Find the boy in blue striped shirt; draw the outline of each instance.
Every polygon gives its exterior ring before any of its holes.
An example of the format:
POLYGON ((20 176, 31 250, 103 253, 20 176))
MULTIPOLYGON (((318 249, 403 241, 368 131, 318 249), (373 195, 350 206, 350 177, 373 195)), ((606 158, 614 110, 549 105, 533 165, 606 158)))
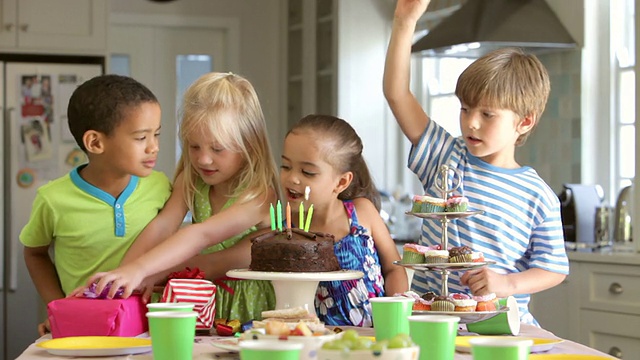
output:
MULTIPOLYGON (((411 44, 417 21, 426 10, 430 0, 398 0, 385 66, 384 79, 385 96, 403 132, 412 144, 408 166, 420 179, 427 195, 441 197, 441 193, 435 185, 435 179, 442 164, 454 169, 461 175, 461 185, 454 194, 467 197, 472 210, 483 210, 482 214, 451 222, 449 226, 449 246, 468 246, 484 255, 485 259, 497 262, 494 266, 449 274, 449 292, 470 292, 474 295, 496 294, 500 298, 513 295, 517 299, 522 323, 538 324, 528 310, 530 294, 548 289, 561 283, 568 273, 569 267, 564 245, 559 201, 556 195, 531 167, 519 165, 515 159, 515 147, 523 144, 537 124, 547 102, 550 86, 547 71, 537 58, 516 48, 505 48, 493 51, 476 60, 459 76, 455 92, 461 103, 460 122, 462 136, 456 139, 428 117, 409 89, 411 44)), ((441 290, 441 275, 436 273, 415 272, 411 289, 420 293, 441 290)), ((440 244, 442 228, 438 220, 424 219, 420 243, 426 246, 440 244)), ((453 172, 449 172, 448 183, 453 184, 453 172)))

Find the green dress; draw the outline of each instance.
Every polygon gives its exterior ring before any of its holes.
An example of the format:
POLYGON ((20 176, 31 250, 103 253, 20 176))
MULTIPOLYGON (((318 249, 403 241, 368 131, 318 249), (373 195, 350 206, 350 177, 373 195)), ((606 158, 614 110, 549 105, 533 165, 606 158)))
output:
MULTIPOLYGON (((216 318, 237 319, 243 323, 255 319, 261 319, 262 311, 274 309, 276 303, 274 290, 270 281, 233 279, 228 277, 223 277, 213 281, 217 285, 216 298, 216 318)), ((194 206, 193 223, 202 222, 213 215, 209 197, 210 186, 199 181, 194 198, 194 206)), ((211 253, 232 247, 246 235, 256 231, 256 227, 254 226, 239 234, 220 243, 203 250, 201 254, 211 253)), ((232 205, 236 199, 229 199, 223 207, 225 209, 232 205)))

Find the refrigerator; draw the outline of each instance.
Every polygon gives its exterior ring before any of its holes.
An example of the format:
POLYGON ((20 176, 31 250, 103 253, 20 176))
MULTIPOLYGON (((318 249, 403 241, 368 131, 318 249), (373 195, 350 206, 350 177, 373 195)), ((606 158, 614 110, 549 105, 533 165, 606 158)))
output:
POLYGON ((86 156, 77 146, 69 130, 66 116, 68 101, 74 89, 83 82, 104 72, 104 57, 40 56, 12 56, 0 54, 0 95, 3 118, 0 140, 3 163, 3 175, 0 179, 3 195, 0 199, 0 208, 3 243, 0 252, 0 359, 12 360, 38 338, 37 325, 46 317, 46 308, 31 280, 23 258, 23 246, 19 240, 20 231, 29 219, 32 204, 38 187, 68 172, 74 167, 86 161, 86 156))

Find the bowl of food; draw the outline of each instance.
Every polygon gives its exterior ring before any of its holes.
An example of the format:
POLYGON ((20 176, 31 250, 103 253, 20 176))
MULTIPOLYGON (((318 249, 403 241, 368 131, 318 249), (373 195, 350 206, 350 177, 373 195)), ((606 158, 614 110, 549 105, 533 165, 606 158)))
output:
POLYGON ((325 342, 322 346, 318 353, 317 360, 367 360, 371 359, 382 360, 417 360, 419 355, 419 348, 410 338, 408 334, 398 334, 393 338, 388 340, 376 341, 372 338, 359 336, 355 330, 346 330, 339 338, 325 342))
POLYGON ((281 342, 298 343, 304 344, 299 359, 304 360, 317 360, 318 351, 325 342, 333 340, 340 336, 339 334, 329 330, 319 331, 312 331, 306 326, 304 322, 300 322, 293 330, 285 325, 280 329, 274 328, 272 323, 264 329, 254 329, 244 332, 238 340, 242 342, 249 341, 268 340, 281 342))

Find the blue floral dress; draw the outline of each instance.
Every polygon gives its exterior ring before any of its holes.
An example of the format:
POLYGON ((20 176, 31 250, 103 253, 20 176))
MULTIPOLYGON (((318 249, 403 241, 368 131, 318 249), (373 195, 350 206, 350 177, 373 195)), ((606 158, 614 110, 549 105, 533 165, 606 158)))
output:
POLYGON ((334 245, 334 251, 342 269, 357 270, 364 272, 364 277, 360 279, 341 281, 320 281, 316 294, 315 303, 316 311, 321 321, 328 325, 340 326, 352 326, 369 327, 373 325, 369 298, 384 296, 384 281, 379 257, 372 238, 366 233, 366 229, 359 224, 354 205, 352 201, 343 201, 350 223, 350 233, 334 245))

